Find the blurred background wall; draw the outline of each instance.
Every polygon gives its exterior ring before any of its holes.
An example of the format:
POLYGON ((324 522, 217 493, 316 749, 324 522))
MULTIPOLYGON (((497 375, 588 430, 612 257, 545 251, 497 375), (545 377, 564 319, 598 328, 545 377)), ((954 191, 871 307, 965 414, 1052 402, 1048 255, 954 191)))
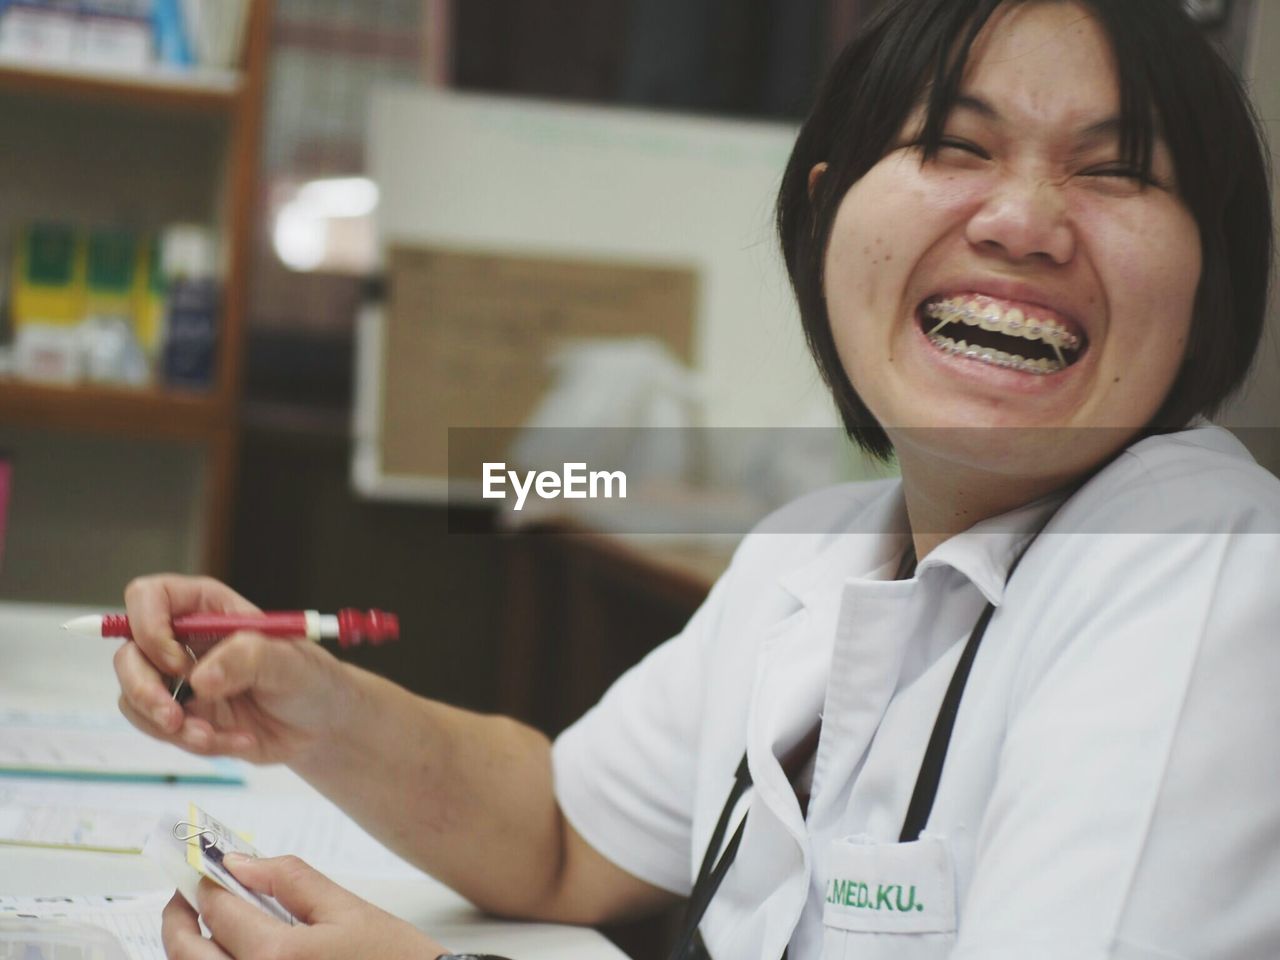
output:
MULTIPOLYGON (((825 67, 876 6, 876 0, 465 0, 276 0, 262 13, 258 115, 245 118, 191 103, 157 106, 42 89, 58 107, 48 111, 15 80, 0 98, 13 148, 0 151, 1 228, 9 235, 24 217, 118 217, 142 224, 170 219, 218 219, 228 191, 246 190, 238 370, 227 392, 226 430, 184 438, 181 405, 116 430, 111 411, 62 419, 21 391, 8 396, 0 443, 14 462, 2 598, 112 604, 128 575, 150 569, 213 569, 263 605, 383 604, 401 609, 412 643, 370 657, 418 689, 480 707, 493 707, 498 634, 493 598, 507 551, 502 538, 450 536, 439 506, 361 501, 348 484, 354 323, 360 302, 380 277, 381 261, 375 238, 376 184, 364 183, 369 96, 379 83, 405 83, 549 100, 797 124, 825 67), (220 145, 244 123, 258 123, 251 162, 238 181, 220 145), (318 185, 346 184, 338 200, 325 200, 318 185), (211 516, 224 549, 209 550, 211 516), (314 244, 316 217, 325 217, 324 243, 314 244)), ((1280 43, 1274 10, 1250 0, 1194 3, 1209 32, 1256 91, 1261 112, 1275 127, 1280 43)), ((1263 380, 1231 411, 1232 423, 1266 424, 1280 402, 1275 380, 1263 380)), ((483 531, 493 518, 477 510, 463 522, 483 531)))
MULTIPOLYGON (((364 184, 369 96, 374 87, 391 82, 557 101, 798 124, 826 66, 877 5, 876 0, 465 0, 276 0, 262 5, 259 108, 247 194, 238 371, 228 390, 227 438, 211 443, 204 432, 188 443, 170 421, 184 417, 182 406, 124 428, 21 412, 28 395, 12 394, 0 428, 0 446, 14 459, 7 555, 0 581, 0 598, 112 604, 128 575, 150 569, 213 569, 263 605, 384 604, 402 611, 411 643, 369 655, 370 661, 420 690, 483 708, 494 707, 499 629, 493 599, 508 549, 502 537, 450 536, 440 506, 361 501, 349 485, 354 317, 382 268, 375 237, 376 184, 364 184), (209 550, 210 509, 224 537, 222 552, 209 550), (315 184, 347 186, 325 201, 315 184), (314 244, 316 217, 325 217, 323 244, 314 244), (210 484, 226 493, 213 507, 208 508, 210 484)), ((133 222, 219 217, 218 206, 235 186, 219 146, 243 121, 197 106, 166 108, 160 124, 143 107, 54 91, 55 111, 21 92, 0 93, 14 148, 0 152, 6 234, 25 216, 123 217, 133 222), (100 171, 125 184, 109 194, 78 173, 91 155, 100 171), (141 156, 163 157, 144 187, 127 181, 148 168, 141 156)), ((1262 114, 1275 126, 1280 44, 1274 11, 1249 0, 1194 3, 1209 32, 1256 90, 1262 114)), ((1231 411, 1232 423, 1263 424, 1280 404, 1276 382, 1264 380, 1231 411)), ((479 509, 458 522, 483 531, 493 518, 479 509)))

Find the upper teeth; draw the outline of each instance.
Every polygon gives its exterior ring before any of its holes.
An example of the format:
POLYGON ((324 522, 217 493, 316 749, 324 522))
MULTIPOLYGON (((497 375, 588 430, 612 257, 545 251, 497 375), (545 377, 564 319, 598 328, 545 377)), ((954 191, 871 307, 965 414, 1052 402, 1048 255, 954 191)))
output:
POLYGON ((929 332, 937 332, 949 324, 955 322, 1030 340, 1039 340, 1058 348, 1075 351, 1081 347, 1081 339, 1055 320, 1027 316, 1018 308, 1005 309, 994 301, 961 297, 930 302, 925 309, 926 315, 941 322, 929 332))

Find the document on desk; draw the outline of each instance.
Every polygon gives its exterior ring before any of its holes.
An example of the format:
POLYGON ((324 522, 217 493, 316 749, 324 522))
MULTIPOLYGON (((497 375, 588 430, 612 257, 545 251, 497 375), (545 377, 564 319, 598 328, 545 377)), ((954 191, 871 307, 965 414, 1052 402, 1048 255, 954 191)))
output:
POLYGON ((45 957, 80 956, 60 944, 74 944, 77 930, 87 926, 108 932, 131 960, 166 960, 161 938, 161 913, 172 894, 166 891, 131 895, 109 896, 40 897, 0 895, 0 956, 9 956, 8 947, 20 948, 25 944, 41 944, 11 955, 19 957, 45 957), (22 929, 39 932, 38 936, 21 934, 22 929), (44 944, 59 944, 46 951, 44 944))
POLYGON ((67 802, 66 796, 52 802, 38 802, 9 790, 0 782, 0 844, 52 848, 79 849, 116 853, 141 853, 154 818, 129 810, 88 807, 81 804, 67 802))
POLYGON ((118 715, 74 713, 40 713, 0 709, 0 776, 43 777, 83 780, 180 782, 235 785, 245 782, 240 762, 223 758, 199 757, 140 733, 118 715))
POLYGON ((323 873, 332 875, 408 879, 422 878, 422 873, 378 842, 335 805, 320 795, 260 795, 206 791, 198 803, 223 822, 232 823, 248 837, 264 856, 296 855, 323 873))
POLYGON ((67 781, 13 778, 0 781, 0 840, 27 845, 89 846, 110 850, 140 850, 159 815, 195 802, 221 821, 234 824, 265 856, 295 854, 322 872, 344 876, 409 879, 422 877, 418 870, 380 844, 329 800, 310 791, 293 794, 270 794, 197 785, 146 783, 94 783, 70 785, 67 781))

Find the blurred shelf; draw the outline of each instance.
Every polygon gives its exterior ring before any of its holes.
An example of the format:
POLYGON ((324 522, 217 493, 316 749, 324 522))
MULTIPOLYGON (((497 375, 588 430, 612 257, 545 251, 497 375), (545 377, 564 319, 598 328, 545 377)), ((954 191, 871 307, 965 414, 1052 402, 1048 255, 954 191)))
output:
POLYGON ((228 111, 237 103, 243 88, 243 79, 238 71, 206 69, 183 71, 156 68, 145 72, 88 68, 72 64, 49 64, 0 56, 0 92, 34 93, 83 100, 87 99, 156 108, 184 110, 228 111))
POLYGON ((13 426, 179 440, 204 441, 226 427, 228 420, 227 405, 214 394, 190 393, 151 388, 133 388, 92 385, 70 386, 49 386, 10 380, 0 380, 0 423, 13 426))
MULTIPOLYGON (((6 147, 28 171, 8 181, 35 193, 29 208, 57 207, 74 179, 107 196, 128 194, 137 172, 173 183, 174 197, 207 198, 227 247, 214 385, 208 393, 98 386, 56 387, 0 378, 0 424, 33 430, 96 434, 105 438, 154 439, 198 446, 204 455, 201 479, 190 489, 192 512, 198 524, 202 572, 225 575, 239 442, 238 403, 249 254, 255 223, 261 126, 273 0, 250 0, 240 69, 182 71, 159 68, 138 72, 0 58, 0 94, 7 106, 37 98, 57 115, 46 125, 43 109, 10 112, 6 147), (47 128, 82 120, 85 107, 109 106, 149 114, 140 119, 173 136, 185 136, 189 117, 212 118, 215 136, 200 141, 217 161, 211 167, 185 168, 165 151, 146 152, 136 168, 97 164, 93 146, 69 157, 57 154, 51 175, 43 175, 49 149, 57 149, 61 140, 43 136, 47 128), (203 179, 211 171, 214 183, 203 179)), ((102 150, 110 152, 115 145, 103 138, 102 150)))
POLYGON ((239 424, 243 431, 265 435, 288 436, 319 441, 331 441, 344 445, 349 442, 352 434, 351 415, 349 410, 294 403, 257 400, 244 400, 240 406, 239 424))

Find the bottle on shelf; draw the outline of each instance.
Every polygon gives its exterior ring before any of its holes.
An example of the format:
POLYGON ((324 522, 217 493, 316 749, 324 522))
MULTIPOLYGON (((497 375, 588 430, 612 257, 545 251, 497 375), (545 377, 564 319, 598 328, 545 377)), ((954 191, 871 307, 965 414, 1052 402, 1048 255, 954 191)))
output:
POLYGON ((213 231, 206 227, 192 224, 178 224, 166 228, 161 235, 161 264, 165 279, 166 311, 161 370, 161 380, 169 387, 205 390, 212 386, 215 371, 220 293, 217 264, 217 250, 213 231))
POLYGON ((85 376, 88 381, 144 387, 151 378, 147 359, 134 333, 139 241, 135 231, 118 227, 99 227, 89 231, 84 312, 80 330, 85 376))

